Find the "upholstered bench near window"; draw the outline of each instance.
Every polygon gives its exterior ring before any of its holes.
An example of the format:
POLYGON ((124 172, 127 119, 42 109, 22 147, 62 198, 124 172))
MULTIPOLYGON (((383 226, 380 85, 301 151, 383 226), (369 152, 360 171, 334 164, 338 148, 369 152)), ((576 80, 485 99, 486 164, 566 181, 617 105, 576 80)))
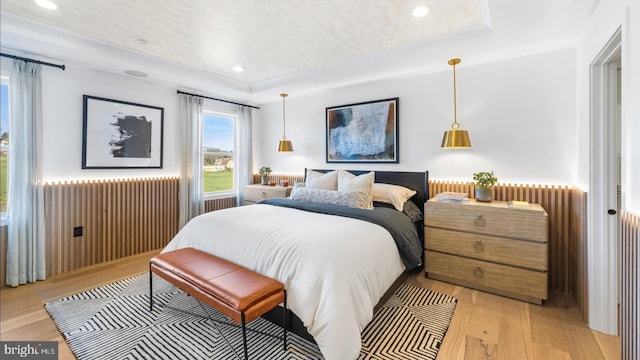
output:
POLYGON ((242 325, 242 329, 245 359, 248 359, 248 354, 246 332, 246 324, 274 308, 280 303, 284 303, 284 328, 283 339, 285 352, 287 348, 286 340, 287 332, 286 292, 283 284, 278 281, 218 257, 193 248, 183 248, 157 255, 150 260, 150 310, 153 311, 153 282, 151 272, 156 274, 193 297, 226 315, 234 321, 242 325))

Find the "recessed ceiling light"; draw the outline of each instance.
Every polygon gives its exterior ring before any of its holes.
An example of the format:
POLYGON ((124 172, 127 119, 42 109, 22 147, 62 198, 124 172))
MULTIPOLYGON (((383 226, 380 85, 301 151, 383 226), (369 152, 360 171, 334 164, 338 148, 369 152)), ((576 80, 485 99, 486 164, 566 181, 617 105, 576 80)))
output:
POLYGON ((35 3, 39 6, 46 9, 52 10, 56 10, 58 7, 56 4, 49 0, 36 0, 35 3))
POLYGON ((236 72, 243 72, 245 69, 245 67, 240 65, 236 65, 232 67, 232 70, 236 72))
POLYGON ((140 38, 136 39, 134 41, 137 45, 141 47, 145 47, 148 43, 148 41, 144 39, 140 38))
POLYGON ((415 17, 422 17, 427 15, 429 11, 428 7, 426 6, 418 6, 413 10, 412 15, 415 17))
POLYGON ((149 74, 140 71, 134 70, 127 70, 123 72, 127 73, 126 74, 137 77, 147 77, 148 75, 149 74))

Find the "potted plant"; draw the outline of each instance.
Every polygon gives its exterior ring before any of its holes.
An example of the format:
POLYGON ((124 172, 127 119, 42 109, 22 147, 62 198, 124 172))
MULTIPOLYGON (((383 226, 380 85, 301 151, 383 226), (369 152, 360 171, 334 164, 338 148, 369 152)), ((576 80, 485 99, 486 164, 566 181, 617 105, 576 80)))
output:
POLYGON ((494 175, 493 171, 490 172, 478 172, 473 174, 473 178, 475 186, 475 197, 477 201, 484 202, 492 202, 492 187, 497 183, 498 179, 494 175))
POLYGON ((259 174, 261 177, 261 184, 263 185, 267 185, 269 184, 268 177, 272 171, 270 167, 266 166, 264 166, 259 169, 259 174))

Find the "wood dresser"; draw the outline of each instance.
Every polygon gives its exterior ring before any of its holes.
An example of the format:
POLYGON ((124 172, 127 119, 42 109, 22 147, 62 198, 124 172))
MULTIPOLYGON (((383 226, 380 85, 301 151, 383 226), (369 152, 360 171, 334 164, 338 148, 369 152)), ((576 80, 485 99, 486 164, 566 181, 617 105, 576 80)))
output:
POLYGON ((477 202, 473 199, 463 202, 443 202, 433 197, 425 205, 425 272, 428 277, 538 304, 548 298, 548 219, 546 211, 538 204, 531 204, 526 208, 510 208, 508 203, 503 201, 477 202))
POLYGON ((274 198, 285 198, 289 196, 293 187, 291 186, 285 187, 278 185, 273 186, 256 184, 252 184, 250 185, 246 185, 244 195, 244 205, 249 205, 254 204, 258 201, 265 199, 274 198))

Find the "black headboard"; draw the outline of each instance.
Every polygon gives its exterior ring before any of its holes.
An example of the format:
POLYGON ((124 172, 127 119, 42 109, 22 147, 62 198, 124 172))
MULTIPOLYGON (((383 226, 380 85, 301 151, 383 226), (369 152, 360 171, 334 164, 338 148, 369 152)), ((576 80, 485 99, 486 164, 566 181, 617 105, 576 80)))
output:
MULTIPOLYGON (((366 170, 346 170, 355 175, 359 175, 367 173, 371 171, 375 171, 375 182, 399 185, 409 188, 417 192, 410 200, 416 204, 418 208, 424 211, 424 204, 429 199, 428 188, 428 171, 420 172, 387 171, 366 170)), ((311 169, 311 170, 324 173, 335 170, 333 169, 311 169)), ((306 169, 305 170, 305 181, 306 179, 306 169)))

